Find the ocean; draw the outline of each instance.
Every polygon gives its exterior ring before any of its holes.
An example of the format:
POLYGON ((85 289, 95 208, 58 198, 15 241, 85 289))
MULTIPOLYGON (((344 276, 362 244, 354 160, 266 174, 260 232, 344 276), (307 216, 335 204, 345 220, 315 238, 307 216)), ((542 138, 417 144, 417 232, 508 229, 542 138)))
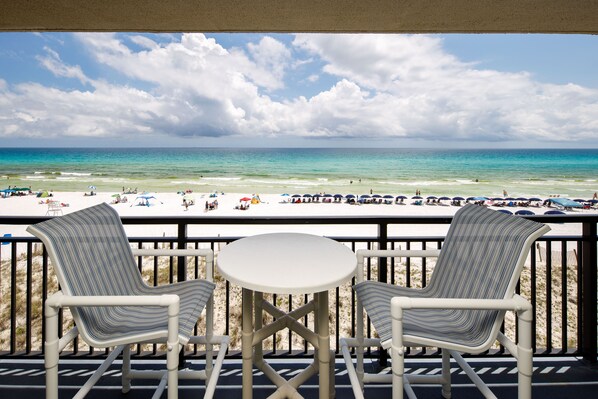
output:
POLYGON ((316 193, 414 195, 417 190, 424 196, 503 196, 503 189, 511 196, 522 197, 558 195, 573 198, 591 198, 598 189, 598 149, 500 149, 443 150, 426 149, 266 148, 3 148, 0 151, 0 178, 4 180, 0 187, 31 187, 33 191, 43 190, 66 191, 89 191, 89 186, 95 186, 98 191, 118 191, 128 188, 152 192, 175 192, 189 189, 196 192, 275 193, 301 194, 316 193))

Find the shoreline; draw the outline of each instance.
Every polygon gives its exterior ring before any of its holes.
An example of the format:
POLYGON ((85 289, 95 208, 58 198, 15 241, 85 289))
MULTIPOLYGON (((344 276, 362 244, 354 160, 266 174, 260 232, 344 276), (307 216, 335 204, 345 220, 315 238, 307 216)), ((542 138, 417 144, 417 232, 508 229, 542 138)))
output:
MULTIPOLYGON (((397 216, 451 216, 461 207, 450 205, 450 201, 444 201, 444 205, 425 205, 426 200, 424 195, 424 205, 413 205, 410 198, 405 199, 403 205, 393 203, 351 205, 345 202, 332 202, 288 203, 292 198, 276 194, 264 194, 258 195, 262 202, 251 204, 251 201, 240 201, 245 198, 251 199, 252 195, 237 193, 220 194, 214 197, 204 193, 189 193, 186 198, 195 202, 186 209, 183 203, 183 195, 175 193, 152 193, 149 207, 134 205, 138 194, 129 194, 121 196, 128 198, 126 203, 111 204, 121 216, 143 216, 156 217, 160 216, 227 217, 233 216, 264 217, 272 216, 293 217, 322 216, 334 217, 345 216, 366 216, 374 217, 397 216), (217 209, 206 211, 204 204, 218 201, 217 209), (248 210, 234 209, 248 203, 248 210)), ((104 202, 109 204, 115 200, 115 192, 100 192, 92 197, 83 192, 63 192, 55 191, 52 197, 39 198, 34 195, 14 196, 0 199, 0 216, 45 216, 48 211, 47 201, 52 200, 65 205, 60 208, 61 213, 65 214, 104 202)), ((257 234, 276 231, 292 231, 326 235, 374 236, 378 233, 375 225, 197 225, 189 227, 188 236, 236 236, 257 234)), ((398 236, 440 236, 445 235, 449 225, 389 225, 389 235, 398 236)), ((176 236, 176 226, 166 225, 139 226, 129 225, 124 227, 129 235, 143 237, 176 236)), ((580 235, 580 224, 553 224, 551 235, 580 235)), ((14 236, 30 236, 25 232, 26 226, 12 225, 0 225, 0 235, 8 233, 14 236)), ((515 207, 505 208, 513 212, 525 209, 541 214, 550 209, 544 206, 536 207, 515 207)), ((566 212, 570 214, 598 214, 598 210, 580 210, 566 212)), ((490 205, 490 209, 501 209, 490 205)))

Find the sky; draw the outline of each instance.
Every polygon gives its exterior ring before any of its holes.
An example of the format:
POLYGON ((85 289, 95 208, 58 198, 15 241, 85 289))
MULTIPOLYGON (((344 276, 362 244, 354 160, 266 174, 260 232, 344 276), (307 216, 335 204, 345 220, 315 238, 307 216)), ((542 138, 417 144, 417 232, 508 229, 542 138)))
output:
POLYGON ((388 35, 366 34, 227 34, 53 33, 0 33, 0 147, 290 147, 565 148, 598 148, 598 37, 589 35, 388 35))

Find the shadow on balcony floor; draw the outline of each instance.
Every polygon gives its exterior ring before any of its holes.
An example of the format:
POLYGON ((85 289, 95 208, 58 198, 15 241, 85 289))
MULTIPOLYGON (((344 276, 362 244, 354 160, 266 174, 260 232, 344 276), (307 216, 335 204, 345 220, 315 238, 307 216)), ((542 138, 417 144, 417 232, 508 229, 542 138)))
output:
MULTIPOLYGON (((598 387, 598 368, 586 366, 575 358, 534 359, 533 397, 550 399, 575 397, 584 398, 595 397, 598 387)), ((2 359, 0 363, 0 397, 25 399, 42 397, 44 393, 44 377, 43 360, 2 359)), ((482 359, 472 361, 472 366, 491 387, 498 397, 507 398, 516 397, 516 372, 513 361, 509 359, 482 359)), ((120 393, 120 372, 118 366, 113 366, 87 397, 92 398, 121 398, 134 399, 151 397, 156 381, 134 381, 132 391, 126 395, 120 393)), ((61 398, 70 398, 100 362, 93 360, 62 360, 60 370, 61 398)), ((239 360, 227 360, 222 371, 215 398, 241 398, 241 364, 239 360)), ((464 374, 455 366, 452 376, 453 382, 453 396, 462 399, 482 397, 464 374)), ((277 359, 270 361, 274 368, 286 378, 290 378, 305 366, 307 361, 292 359, 277 359)), ((336 398, 353 398, 343 361, 337 359, 336 368, 336 398)), ((438 361, 418 360, 409 360, 407 365, 409 373, 428 374, 440 373, 438 361)), ((254 371, 254 399, 267 398, 275 388, 258 370, 254 371)), ((196 382, 182 381, 178 397, 185 398, 198 397, 198 389, 203 396, 203 387, 196 382)), ((366 386, 366 398, 390 397, 391 390, 389 385, 366 386)), ((298 391, 307 398, 318 398, 317 378, 313 377, 298 391)), ((416 393, 422 398, 440 398, 440 388, 436 386, 425 387, 415 386, 416 393)), ((160 367, 161 362, 141 360, 135 362, 148 369, 160 367)), ((192 369, 195 362, 191 361, 192 369)))

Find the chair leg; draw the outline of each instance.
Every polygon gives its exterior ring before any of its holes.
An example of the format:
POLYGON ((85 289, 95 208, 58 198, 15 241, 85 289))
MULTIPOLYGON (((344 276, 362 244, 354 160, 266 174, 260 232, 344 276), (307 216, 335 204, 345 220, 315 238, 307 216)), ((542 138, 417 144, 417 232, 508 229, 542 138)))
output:
POLYGON ((451 383, 450 360, 450 352, 446 349, 442 349, 442 376, 443 380, 442 389, 442 396, 446 399, 451 399, 451 383))
POLYGON ((178 376, 179 352, 184 346, 179 344, 178 332, 179 324, 179 302, 177 296, 177 301, 168 305, 168 325, 167 358, 167 382, 168 390, 167 394, 169 399, 178 399, 178 376))
POLYGON ((399 298, 395 297, 391 302, 392 328, 392 343, 391 347, 392 367, 392 395, 393 399, 403 399, 404 395, 404 359, 403 330, 403 310, 400 305, 399 298))
POLYGON ((46 375, 46 399, 58 399, 58 371, 59 349, 58 326, 58 312, 56 308, 46 305, 45 313, 46 323, 46 337, 44 358, 46 375))
POLYGON ((532 336, 531 331, 532 313, 531 306, 527 306, 524 310, 518 312, 519 320, 519 325, 517 351, 518 385, 518 399, 527 399, 531 398, 532 394, 533 356, 531 345, 532 336))
POLYGON ((122 393, 128 393, 131 388, 131 380, 130 376, 131 368, 130 358, 131 354, 131 349, 130 345, 125 345, 123 352, 122 369, 122 393))

